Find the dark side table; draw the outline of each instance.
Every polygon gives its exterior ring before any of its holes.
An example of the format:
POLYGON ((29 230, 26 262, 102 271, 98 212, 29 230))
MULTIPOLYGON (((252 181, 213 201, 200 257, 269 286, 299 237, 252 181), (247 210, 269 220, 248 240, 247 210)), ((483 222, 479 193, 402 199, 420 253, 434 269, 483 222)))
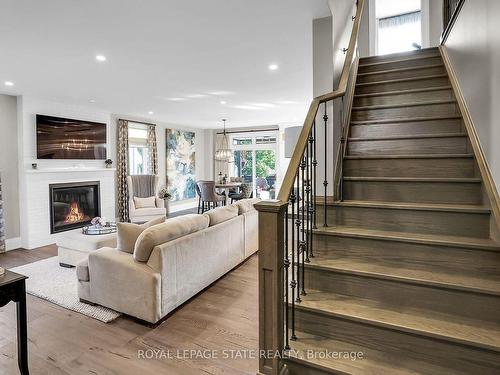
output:
POLYGON ((25 281, 28 277, 6 270, 4 274, 0 276, 0 308, 12 301, 17 304, 17 332, 18 354, 18 364, 21 375, 29 375, 28 364, 28 348, 27 325, 26 296, 26 292, 25 281))

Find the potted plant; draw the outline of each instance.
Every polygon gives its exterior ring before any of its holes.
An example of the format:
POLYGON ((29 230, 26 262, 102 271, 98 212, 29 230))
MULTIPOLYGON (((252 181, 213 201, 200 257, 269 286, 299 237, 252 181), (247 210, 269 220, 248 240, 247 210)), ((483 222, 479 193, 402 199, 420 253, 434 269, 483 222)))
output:
POLYGON ((114 162, 110 159, 106 159, 105 162, 106 168, 111 168, 113 163, 114 162))
POLYGON ((164 205, 166 209, 166 214, 168 218, 169 212, 169 201, 172 197, 171 193, 169 191, 166 186, 163 186, 159 191, 158 196, 159 198, 164 200, 164 205))

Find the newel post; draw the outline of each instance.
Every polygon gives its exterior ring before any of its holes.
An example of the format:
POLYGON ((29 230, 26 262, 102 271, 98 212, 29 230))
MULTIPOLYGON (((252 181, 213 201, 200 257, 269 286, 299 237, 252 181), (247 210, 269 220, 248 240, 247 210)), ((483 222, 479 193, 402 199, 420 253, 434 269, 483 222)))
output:
POLYGON ((259 315, 259 349, 260 353, 259 360, 259 374, 278 374, 280 370, 280 358, 274 353, 283 353, 284 344, 284 219, 288 202, 276 201, 261 201, 254 206, 259 212, 259 315))

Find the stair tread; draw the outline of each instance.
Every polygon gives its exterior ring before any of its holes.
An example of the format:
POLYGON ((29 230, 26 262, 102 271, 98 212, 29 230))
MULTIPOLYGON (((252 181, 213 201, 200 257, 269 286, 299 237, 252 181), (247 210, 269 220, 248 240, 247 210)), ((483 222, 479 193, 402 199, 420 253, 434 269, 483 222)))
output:
POLYGON ((307 290, 307 295, 302 297, 302 302, 296 306, 300 309, 311 309, 346 319, 353 320, 406 332, 445 340, 490 350, 500 351, 500 325, 489 322, 478 321, 466 318, 430 311, 403 308, 399 311, 385 307, 376 301, 333 293, 313 290, 307 290))
POLYGON ((416 177, 354 177, 344 176, 343 179, 349 181, 376 181, 385 182, 383 181, 392 182, 433 182, 466 183, 481 183, 482 180, 479 178, 438 178, 416 177))
POLYGON ((437 133, 435 134, 423 134, 405 135, 389 136, 373 137, 369 137, 347 138, 351 142, 372 141, 387 140, 392 140, 415 139, 438 138, 448 138, 463 137, 467 137, 467 133, 437 133))
POLYGON ((394 209, 429 211, 460 212, 488 214, 492 211, 488 207, 477 205, 451 204, 433 203, 417 203, 372 201, 350 200, 343 201, 327 202, 327 205, 330 205, 344 207, 362 207, 371 208, 394 209))
POLYGON ((474 154, 420 154, 394 155, 347 155, 343 158, 353 160, 378 159, 432 159, 461 158, 474 158, 474 154))
POLYGON ((429 265, 427 270, 419 270, 403 268, 401 265, 396 266, 392 266, 362 262, 360 259, 327 257, 317 251, 316 252, 310 263, 306 263, 306 268, 318 268, 343 273, 367 277, 379 278, 401 282, 441 288, 460 290, 462 291, 500 296, 500 279, 497 277, 484 277, 487 275, 467 275, 444 272, 443 269, 435 269, 429 265))
POLYGON ((457 103, 455 99, 451 100, 431 100, 420 102, 399 103, 397 104, 385 104, 375 105, 361 106, 353 107, 352 110, 355 111, 361 111, 374 110, 383 109, 398 108, 402 108, 422 106, 457 103))
POLYGON ((392 83, 405 82, 409 82, 423 80, 431 79, 444 78, 448 78, 447 74, 434 74, 436 75, 431 75, 416 77, 405 78, 401 78, 385 80, 370 82, 356 83, 356 87, 369 86, 384 84, 392 83))
POLYGON ((373 93, 359 94, 355 94, 354 97, 355 99, 358 98, 372 97, 383 96, 400 95, 416 93, 425 92, 437 91, 452 90, 452 86, 447 85, 445 86, 440 86, 424 88, 411 89, 407 89, 388 91, 377 92, 373 93))
POLYGON ((386 63, 404 62, 418 59, 433 58, 441 56, 439 52, 438 48, 429 48, 427 49, 423 49, 417 52, 412 51, 412 54, 404 53, 397 53, 385 55, 361 57, 360 60, 359 67, 363 67, 367 66, 378 65, 386 63), (372 62, 365 63, 366 60, 371 59, 385 59, 394 57, 394 60, 376 60, 372 62), (407 58, 400 58, 402 57, 409 57, 407 58))
POLYGON ((405 232, 400 232, 376 230, 353 227, 341 226, 335 227, 319 227, 314 233, 351 237, 375 239, 403 242, 407 242, 443 246, 470 248, 491 251, 500 251, 500 245, 491 239, 442 235, 424 234, 417 234, 405 232))
MULTIPOLYGON (((422 372, 404 368, 402 363, 398 363, 397 358, 391 358, 385 353, 375 351, 369 347, 358 344, 356 345, 345 341, 335 340, 321 336, 303 332, 298 330, 296 333, 298 338, 296 341, 290 341, 290 346, 292 350, 289 352, 290 360, 300 363, 304 362, 317 369, 338 374, 364 375, 369 374, 414 375, 422 374, 422 372), (337 352, 363 353, 363 359, 352 360, 348 358, 329 358, 325 356, 318 356, 314 357, 314 353, 328 353, 333 351, 337 352)), ((443 370, 434 366, 422 363, 423 367, 417 366, 420 368, 432 369, 432 373, 448 374, 443 370)))
POLYGON ((463 118, 458 115, 455 116, 445 116, 413 117, 397 118, 381 119, 371 120, 351 121, 351 126, 354 125, 380 124, 392 123, 411 122, 434 121, 445 120, 456 119, 458 120, 463 118))
POLYGON ((408 71, 418 70, 425 69, 440 67, 444 67, 444 63, 440 63, 438 64, 432 64, 417 66, 411 66, 384 70, 369 72, 360 72, 359 71, 358 76, 368 76, 378 74, 386 74, 395 72, 408 71))

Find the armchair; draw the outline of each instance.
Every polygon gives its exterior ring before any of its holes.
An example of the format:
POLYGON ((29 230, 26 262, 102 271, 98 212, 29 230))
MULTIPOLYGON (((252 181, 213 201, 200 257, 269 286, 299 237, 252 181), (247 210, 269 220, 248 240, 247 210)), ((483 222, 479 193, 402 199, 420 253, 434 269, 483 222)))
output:
POLYGON ((159 198, 158 195, 159 176, 155 175, 133 175, 127 177, 128 196, 129 208, 129 217, 131 222, 136 223, 142 223, 162 216, 166 216, 167 212, 165 207, 164 200, 159 198), (154 205, 142 208, 137 207, 134 197, 137 198, 144 198, 155 197, 154 205))

